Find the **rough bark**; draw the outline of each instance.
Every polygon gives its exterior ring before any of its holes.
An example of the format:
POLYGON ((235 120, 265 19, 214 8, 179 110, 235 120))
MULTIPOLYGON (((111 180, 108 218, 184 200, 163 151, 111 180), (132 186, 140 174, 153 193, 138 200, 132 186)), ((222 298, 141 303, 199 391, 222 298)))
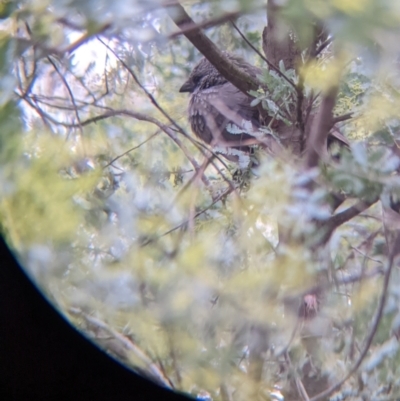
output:
POLYGON ((266 57, 271 63, 277 66, 282 59, 286 68, 286 69, 295 68, 300 55, 300 50, 293 31, 279 19, 278 12, 279 14, 279 8, 273 0, 269 0, 267 8, 267 18, 268 24, 264 29, 262 36, 263 42, 263 50, 266 57))
POLYGON ((328 93, 326 93, 322 100, 316 117, 307 136, 306 163, 307 168, 312 168, 318 166, 319 158, 327 152, 327 139, 333 124, 333 110, 336 102, 337 93, 338 89, 335 85, 328 93))
MULTIPOLYGON (((281 122, 277 128, 278 134, 284 147, 289 148, 293 154, 301 157, 305 152, 306 158, 305 168, 311 168, 318 165, 320 156, 326 153, 327 139, 334 122, 332 112, 336 99, 336 90, 332 90, 322 101, 318 110, 313 110, 310 100, 304 98, 303 83, 300 78, 297 88, 297 103, 295 123, 288 127, 281 122)), ((291 28, 280 19, 279 12, 279 7, 274 0, 269 0, 267 10, 268 24, 264 29, 262 37, 263 41, 263 50, 266 57, 273 65, 278 66, 282 60, 286 69, 298 69, 301 61, 301 50, 295 34, 291 28)), ((324 391, 330 386, 326 376, 319 374, 310 375, 311 361, 302 368, 298 376, 289 381, 289 385, 285 392, 285 399, 292 400, 307 399, 324 391)), ((317 53, 317 42, 320 42, 323 34, 323 29, 315 29, 315 36, 313 41, 305 52, 308 57, 314 57, 317 53)), ((280 226, 279 231, 280 245, 291 241, 291 229, 280 226)), ((318 346, 318 337, 312 337, 313 345, 318 346)), ((311 293, 306 296, 317 298, 316 294, 311 293)))

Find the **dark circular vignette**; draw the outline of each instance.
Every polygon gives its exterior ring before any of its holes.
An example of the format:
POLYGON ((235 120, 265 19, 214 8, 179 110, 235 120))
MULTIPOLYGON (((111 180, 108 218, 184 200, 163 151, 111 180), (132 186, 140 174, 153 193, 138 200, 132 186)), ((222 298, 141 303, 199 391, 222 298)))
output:
POLYGON ((80 334, 50 305, 30 281, 22 270, 1 236, 0 237, 0 291, 1 295, 0 310, 0 399, 5 401, 12 400, 91 400, 170 400, 183 401, 191 398, 164 389, 132 372, 108 356, 80 334))

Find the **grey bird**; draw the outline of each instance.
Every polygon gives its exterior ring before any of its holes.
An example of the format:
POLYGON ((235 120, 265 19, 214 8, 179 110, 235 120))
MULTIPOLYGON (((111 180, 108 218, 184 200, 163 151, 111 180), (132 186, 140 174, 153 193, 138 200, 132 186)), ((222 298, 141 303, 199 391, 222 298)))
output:
MULTIPOLYGON (((276 141, 261 132, 260 115, 259 110, 251 105, 253 98, 245 94, 224 78, 218 71, 206 58, 202 58, 194 68, 186 81, 178 91, 191 93, 188 111, 192 131, 198 138, 215 148, 223 148, 228 149, 228 154, 223 155, 231 160, 237 160, 237 156, 232 156, 232 149, 249 153, 252 144, 258 144, 273 153, 278 153, 280 149, 276 141)), ((261 74, 261 69, 251 65, 241 58, 226 52, 226 56, 239 68, 254 76, 261 74)), ((295 124, 290 127, 283 127, 278 134, 283 144, 287 139, 290 143, 300 133, 295 124)), ((331 130, 328 140, 327 149, 332 143, 337 142, 342 146, 349 146, 348 140, 337 130, 331 130)), ((307 121, 306 127, 307 133, 313 122, 314 117, 310 116, 307 121)), ((264 120, 264 124, 269 122, 264 120)))
MULTIPOLYGON (((191 93, 188 113, 192 130, 198 138, 214 147, 231 148, 246 152, 250 150, 247 144, 250 140, 254 140, 254 136, 248 134, 254 132, 255 136, 260 127, 258 110, 251 106, 252 97, 245 94, 224 78, 206 58, 202 58, 199 63, 195 66, 188 79, 178 91, 191 93)), ((247 63, 242 58, 225 53, 233 64, 254 76, 261 73, 260 69, 247 63)))

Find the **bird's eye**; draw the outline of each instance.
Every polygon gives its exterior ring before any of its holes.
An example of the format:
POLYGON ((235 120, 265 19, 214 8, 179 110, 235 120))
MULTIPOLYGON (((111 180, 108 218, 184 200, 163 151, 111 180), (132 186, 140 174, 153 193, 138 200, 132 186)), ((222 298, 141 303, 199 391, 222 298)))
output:
POLYGON ((197 75, 196 75, 192 77, 192 80, 195 85, 197 85, 199 82, 201 78, 201 76, 197 75))

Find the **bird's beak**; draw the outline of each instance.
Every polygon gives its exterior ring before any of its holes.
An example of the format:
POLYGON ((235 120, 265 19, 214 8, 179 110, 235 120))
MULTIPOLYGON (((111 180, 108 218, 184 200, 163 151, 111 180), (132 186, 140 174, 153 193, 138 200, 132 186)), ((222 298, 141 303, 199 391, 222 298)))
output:
POLYGON ((184 92, 189 92, 189 93, 193 92, 194 88, 191 82, 189 80, 185 82, 179 90, 179 92, 183 93, 184 92))

